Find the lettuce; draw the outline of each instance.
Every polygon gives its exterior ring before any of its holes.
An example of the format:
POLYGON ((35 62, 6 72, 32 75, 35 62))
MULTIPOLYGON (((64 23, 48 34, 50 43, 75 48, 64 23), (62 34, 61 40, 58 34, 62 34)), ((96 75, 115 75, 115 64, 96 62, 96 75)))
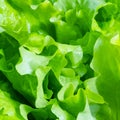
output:
POLYGON ((0 120, 6 120, 10 119, 15 120, 91 120, 120 120, 120 91, 119 93, 120 86, 120 66, 120 29, 120 16, 119 1, 107 0, 101 0, 97 1, 93 0, 35 0, 1 0, 0 3, 0 120))

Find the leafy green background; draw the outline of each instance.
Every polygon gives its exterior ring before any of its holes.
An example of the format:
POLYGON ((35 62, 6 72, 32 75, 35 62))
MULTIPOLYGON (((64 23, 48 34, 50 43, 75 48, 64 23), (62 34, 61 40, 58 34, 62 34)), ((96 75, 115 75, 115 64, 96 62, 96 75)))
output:
POLYGON ((120 16, 119 1, 117 0, 76 0, 71 1, 69 0, 0 0, 0 120, 6 120, 10 119, 15 120, 85 120, 120 120, 120 74, 120 20, 120 16))

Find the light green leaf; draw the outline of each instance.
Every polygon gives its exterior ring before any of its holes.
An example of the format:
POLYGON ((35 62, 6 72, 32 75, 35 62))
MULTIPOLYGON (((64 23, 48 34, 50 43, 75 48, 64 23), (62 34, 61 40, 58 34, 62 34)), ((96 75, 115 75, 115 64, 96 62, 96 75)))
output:
POLYGON ((119 89, 120 79, 119 81, 120 75, 119 73, 120 69, 119 62, 120 50, 119 46, 117 46, 113 44, 111 44, 111 37, 101 36, 97 41, 95 45, 94 51, 94 55, 91 66, 99 75, 96 82, 97 86, 97 88, 99 92, 109 104, 110 108, 111 106, 112 115, 112 119, 114 120, 119 119, 120 116, 119 115, 120 110, 119 109, 120 105, 119 101, 120 96, 119 89))

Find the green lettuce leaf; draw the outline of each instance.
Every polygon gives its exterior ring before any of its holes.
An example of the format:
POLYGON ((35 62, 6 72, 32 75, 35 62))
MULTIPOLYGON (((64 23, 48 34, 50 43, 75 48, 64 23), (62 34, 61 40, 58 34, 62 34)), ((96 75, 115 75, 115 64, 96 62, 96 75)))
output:
POLYGON ((6 120, 10 119, 17 120, 81 120, 115 120, 120 119, 120 102, 119 81, 120 75, 119 76, 120 69, 119 64, 120 46, 120 19, 119 0, 72 0, 74 1, 66 0, 1 0, 0 3, 0 120, 6 120))
POLYGON ((5 76, 0 72, 0 119, 2 120, 6 119, 6 120, 10 119, 17 120, 28 120, 27 114, 31 111, 32 111, 32 108, 29 106, 24 104, 27 103, 23 96, 20 95, 17 91, 13 89, 12 85, 8 82, 5 76), (27 107, 26 108, 25 110, 24 108, 24 110, 20 108, 23 106, 27 107))
POLYGON ((119 106, 120 108, 119 99, 120 94, 119 91, 119 83, 120 85, 119 76, 119 60, 120 50, 119 45, 115 45, 111 43, 111 37, 103 36, 101 36, 97 41, 95 45, 94 58, 93 56, 92 65, 93 69, 95 70, 98 75, 98 77, 96 81, 97 88, 99 92, 104 98, 108 103, 110 107, 112 112, 112 116, 111 116, 113 120, 118 119, 119 119, 119 106), (100 61, 100 62, 97 61, 101 60, 100 61))
POLYGON ((83 111, 85 104, 85 100, 84 91, 81 89, 80 88, 74 96, 75 89, 73 85, 71 84, 67 84, 59 91, 58 96, 58 100, 61 102, 59 103, 63 109, 68 111, 70 113, 75 116, 77 116, 77 114, 81 111, 83 111))

